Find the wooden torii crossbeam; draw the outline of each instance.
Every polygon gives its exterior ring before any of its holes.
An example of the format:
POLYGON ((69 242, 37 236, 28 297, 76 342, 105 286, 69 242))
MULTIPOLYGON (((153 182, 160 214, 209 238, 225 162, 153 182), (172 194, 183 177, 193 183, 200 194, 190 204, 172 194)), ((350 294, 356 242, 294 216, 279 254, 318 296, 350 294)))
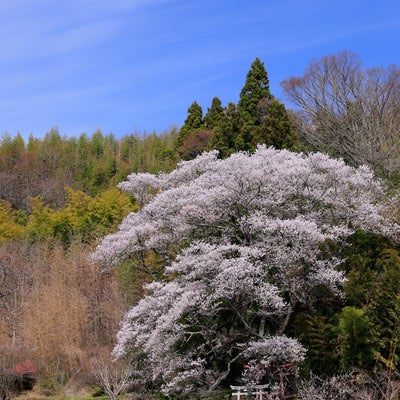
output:
POLYGON ((231 385, 231 398, 238 400, 242 400, 242 395, 246 399, 251 399, 262 400, 266 399, 267 391, 270 385, 266 384, 265 385, 239 386, 235 386, 231 385))
MULTIPOLYGON (((274 366, 254 365, 256 366, 244 365, 245 369, 255 368, 257 370, 262 372, 262 376, 265 378, 279 383, 279 396, 281 400, 286 399, 293 396, 287 394, 288 384, 290 387, 290 378, 296 376, 297 370, 297 366, 288 362, 287 364, 283 364, 274 366)), ((259 400, 265 399, 269 388, 269 390, 273 389, 271 384, 265 384, 263 385, 231 386, 232 392, 231 397, 240 400, 242 395, 247 399, 254 399, 259 400)), ((260 379, 261 381, 265 379, 260 379)))

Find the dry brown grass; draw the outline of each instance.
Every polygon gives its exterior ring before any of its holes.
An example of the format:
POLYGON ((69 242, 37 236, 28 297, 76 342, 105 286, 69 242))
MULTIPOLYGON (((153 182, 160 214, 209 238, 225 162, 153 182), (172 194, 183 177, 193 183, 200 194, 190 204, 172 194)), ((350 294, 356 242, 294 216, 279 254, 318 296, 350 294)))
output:
POLYGON ((51 380, 58 386, 64 386, 71 378, 84 384, 87 377, 91 357, 98 353, 99 349, 111 349, 121 318, 126 306, 118 284, 112 275, 104 276, 88 259, 88 251, 78 246, 66 252, 61 245, 44 243, 33 246, 29 249, 16 248, 7 248, 15 260, 13 267, 20 274, 21 280, 13 296, 3 300, 7 307, 0 307, 0 320, 2 327, 0 334, 0 345, 14 350, 21 358, 20 362, 29 357, 40 371, 40 379, 51 380))

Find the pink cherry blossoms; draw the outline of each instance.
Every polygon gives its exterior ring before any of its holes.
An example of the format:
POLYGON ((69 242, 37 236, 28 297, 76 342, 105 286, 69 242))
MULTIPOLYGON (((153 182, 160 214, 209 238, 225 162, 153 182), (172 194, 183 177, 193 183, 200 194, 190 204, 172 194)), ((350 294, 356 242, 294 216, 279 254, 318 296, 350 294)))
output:
POLYGON ((142 379, 160 384, 165 392, 198 389, 212 390, 225 380, 234 378, 235 367, 251 360, 266 365, 282 362, 295 362, 303 360, 306 351, 296 338, 287 337, 285 330, 295 305, 312 303, 316 290, 322 286, 339 295, 344 275, 336 269, 341 260, 320 250, 326 241, 341 243, 357 228, 397 236, 397 226, 388 220, 390 208, 382 185, 367 167, 353 168, 320 153, 305 155, 260 146, 254 154, 238 153, 225 160, 218 160, 216 152, 206 153, 192 161, 182 162, 171 174, 133 174, 119 186, 136 197, 142 209, 126 217, 117 232, 105 237, 92 257, 107 268, 128 258, 134 267, 150 272, 163 272, 163 277, 147 285, 147 293, 124 317, 115 350, 116 357, 128 355, 139 361, 137 367, 142 379))

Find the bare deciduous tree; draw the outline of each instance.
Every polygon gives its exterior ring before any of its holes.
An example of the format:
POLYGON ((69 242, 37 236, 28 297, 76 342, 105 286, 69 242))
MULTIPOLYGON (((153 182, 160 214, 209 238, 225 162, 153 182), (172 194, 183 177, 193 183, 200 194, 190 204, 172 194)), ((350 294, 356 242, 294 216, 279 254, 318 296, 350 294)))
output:
POLYGON ((400 67, 393 65, 386 68, 380 67, 363 69, 359 58, 353 53, 345 51, 338 54, 324 57, 311 63, 305 71, 303 77, 293 77, 280 83, 292 102, 301 109, 302 132, 306 141, 319 150, 328 151, 343 158, 353 165, 367 164, 376 170, 390 174, 400 167, 400 67))
POLYGON ((15 365, 15 359, 16 361, 15 352, 13 349, 4 346, 0 346, 0 400, 9 400, 15 383, 15 377, 12 373, 12 370, 15 365))
POLYGON ((355 371, 350 371, 341 375, 333 376, 325 379, 311 374, 310 379, 304 380, 299 382, 297 395, 300 400, 323 400, 328 399, 347 400, 394 400, 399 398, 399 389, 398 380, 399 376, 392 373, 390 371, 373 375, 366 375, 361 372, 355 371))
POLYGON ((92 360, 92 372, 96 382, 98 385, 104 392, 107 396, 109 400, 116 400, 121 393, 125 390, 127 385, 130 383, 132 374, 132 369, 130 365, 123 362, 123 360, 112 360, 109 352, 98 356, 92 360))
POLYGON ((399 399, 400 395, 400 377, 398 372, 387 370, 388 371, 383 371, 367 377, 366 381, 369 387, 373 390, 376 395, 376 398, 384 400, 395 400, 399 399))
POLYGON ((6 344, 12 346, 16 345, 19 326, 21 319, 24 295, 26 295, 29 278, 29 275, 24 267, 26 259, 25 249, 23 245, 19 246, 12 242, 7 243, 1 243, 0 248, 0 346, 6 344), (16 249, 18 246, 18 252, 16 249))

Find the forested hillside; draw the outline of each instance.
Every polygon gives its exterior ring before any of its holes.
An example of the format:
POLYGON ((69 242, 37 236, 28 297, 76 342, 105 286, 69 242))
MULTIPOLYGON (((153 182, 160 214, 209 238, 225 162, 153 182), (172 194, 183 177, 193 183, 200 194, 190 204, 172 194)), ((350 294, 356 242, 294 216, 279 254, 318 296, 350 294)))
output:
POLYGON ((390 376, 393 381, 400 369, 400 269, 398 181, 400 170, 400 67, 364 69, 357 56, 347 51, 312 62, 302 77, 289 78, 281 84, 296 108, 292 111, 270 93, 268 75, 263 62, 257 58, 251 65, 236 103, 222 104, 216 93, 205 113, 196 101, 189 105, 183 126, 159 134, 131 135, 119 138, 99 131, 77 137, 62 136, 55 127, 41 138, 4 134, 0 140, 0 376, 7 376, 18 364, 31 359, 40 388, 49 392, 93 384, 93 366, 111 361, 111 351, 117 343, 116 353, 141 372, 136 388, 171 394, 189 391, 212 392, 240 381, 242 364, 252 360, 256 365, 296 362, 304 379, 311 372, 328 377, 357 369, 369 376, 390 376))

